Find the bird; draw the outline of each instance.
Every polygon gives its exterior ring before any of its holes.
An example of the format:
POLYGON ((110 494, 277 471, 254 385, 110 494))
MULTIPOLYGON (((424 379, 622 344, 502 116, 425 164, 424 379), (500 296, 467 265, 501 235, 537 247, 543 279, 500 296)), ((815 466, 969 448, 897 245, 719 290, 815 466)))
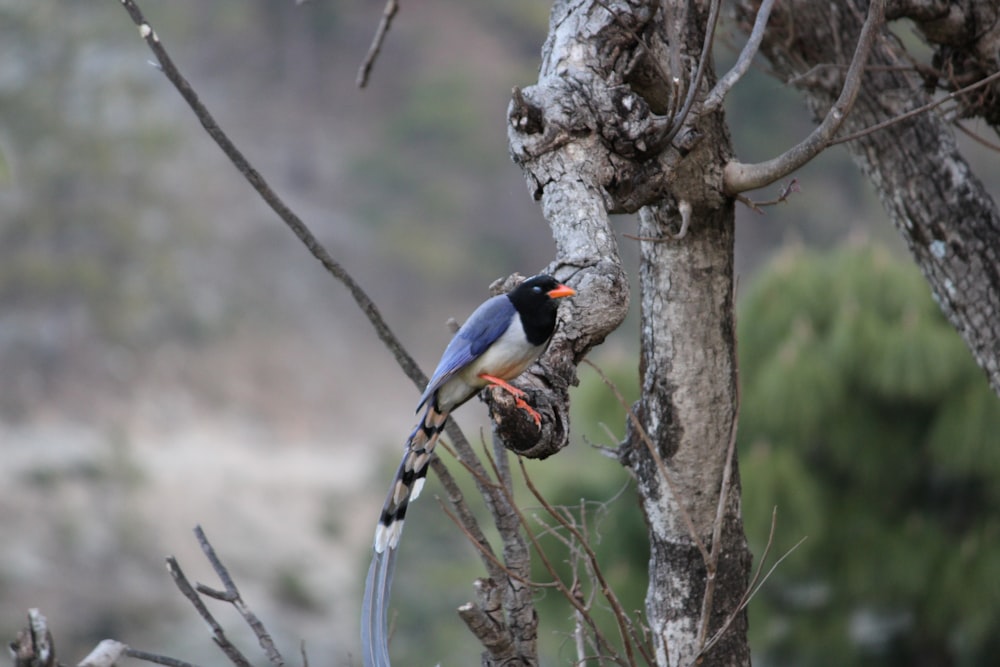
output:
POLYGON ((555 331, 559 299, 574 296, 577 291, 546 274, 539 274, 523 281, 506 293, 491 297, 473 311, 448 344, 417 405, 416 413, 423 414, 405 444, 403 456, 378 519, 373 546, 373 556, 367 577, 362 613, 362 646, 364 667, 389 667, 386 615, 397 551, 408 504, 420 495, 435 446, 450 413, 488 386, 497 386, 514 395, 516 406, 526 411, 540 427, 541 417, 525 400, 525 393, 508 383, 534 363, 545 350, 555 331))

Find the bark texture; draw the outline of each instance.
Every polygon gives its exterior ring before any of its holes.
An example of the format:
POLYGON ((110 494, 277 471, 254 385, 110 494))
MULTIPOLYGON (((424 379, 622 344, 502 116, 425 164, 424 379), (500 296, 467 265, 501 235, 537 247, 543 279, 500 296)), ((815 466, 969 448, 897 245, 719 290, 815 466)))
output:
MULTIPOLYGON (((938 111, 931 111, 850 141, 847 146, 856 164, 871 180, 887 213, 906 242, 944 314, 963 337, 996 393, 1000 394, 1000 214, 994 201, 958 151, 951 122, 938 111)), ((956 89, 997 71, 1000 54, 1000 10, 992 0, 972 0, 961 3, 930 1, 890 2, 886 15, 891 18, 911 17, 936 49, 932 63, 915 66, 897 41, 885 36, 872 53, 866 80, 842 132, 854 133, 927 103, 934 88, 956 89)), ((777 5, 761 48, 778 76, 801 90, 817 119, 824 115, 839 91, 842 68, 850 57, 849 49, 856 39, 868 2, 826 3, 795 0, 777 5)), ((951 117, 979 116, 995 126, 1000 116, 1000 96, 995 82, 960 99, 951 117)), ((748 30, 758 2, 740 0, 737 16, 748 30)))
MULTIPOLYGON (((736 409, 736 368, 732 302, 734 217, 731 199, 722 194, 722 168, 731 157, 730 141, 720 111, 702 112, 698 104, 714 82, 710 60, 704 64, 705 75, 695 83, 708 23, 709 2, 694 0, 664 3, 580 0, 555 2, 537 84, 514 92, 507 119, 512 158, 523 168, 531 195, 540 202, 557 242, 557 259, 550 271, 579 290, 566 314, 566 323, 542 365, 563 378, 572 378, 575 364, 623 320, 628 302, 627 283, 619 259, 609 214, 640 211, 642 243, 641 291, 642 317, 642 397, 636 409, 639 416, 621 450, 621 462, 635 475, 649 529, 651 557, 646 612, 657 665, 749 664, 745 616, 736 610, 745 588, 750 559, 740 518, 738 476, 734 473, 722 504, 720 530, 714 530, 736 409), (706 641, 734 615, 723 640, 706 652, 706 641), (684 113, 690 89, 697 87, 690 113, 684 113)), ((559 440, 541 448, 550 454, 566 444, 559 440)))
MULTIPOLYGON (((666 482, 645 442, 633 432, 622 454, 623 462, 635 472, 651 535, 650 574, 647 605, 658 665, 693 665, 701 657, 707 638, 715 633, 732 613, 746 587, 750 556, 743 532, 738 482, 727 487, 722 513, 718 515, 719 495, 736 412, 736 361, 733 346, 733 212, 730 205, 717 209, 694 212, 689 231, 682 243, 643 243, 640 274, 642 315, 641 400, 637 408, 644 428, 670 472, 670 482, 666 482), (717 567, 709 568, 692 535, 692 528, 702 543, 721 557, 717 567), (712 544, 716 520, 722 521, 719 543, 712 544), (710 571, 715 593, 706 591, 710 571)), ((704 657, 712 665, 749 665, 745 616, 740 613, 720 643, 704 657)), ((659 236, 680 224, 678 212, 662 207, 649 207, 641 213, 640 236, 659 236)))

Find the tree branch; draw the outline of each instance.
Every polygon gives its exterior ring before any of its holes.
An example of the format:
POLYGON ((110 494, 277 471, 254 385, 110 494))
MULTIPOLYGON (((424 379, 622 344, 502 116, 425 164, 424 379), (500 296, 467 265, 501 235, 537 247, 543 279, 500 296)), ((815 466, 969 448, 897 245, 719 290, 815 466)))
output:
POLYGON ((372 300, 341 264, 335 261, 306 225, 272 189, 265 179, 253 166, 222 129, 186 79, 178 69, 156 33, 146 19, 134 0, 122 0, 122 4, 138 28, 142 37, 156 58, 162 72, 178 91, 211 137, 261 197, 333 277, 344 285, 373 326, 378 337, 394 356, 397 362, 407 376, 422 390, 428 379, 386 323, 372 300))
POLYGON ((384 10, 372 42, 357 75, 356 83, 359 88, 365 88, 368 82, 371 70, 381 50, 386 35, 399 8, 397 0, 387 0, 384 10))
POLYGON ((272 638, 263 624, 243 600, 227 569, 220 560, 200 525, 195 527, 194 532, 201 548, 225 587, 224 595, 218 595, 201 584, 197 584, 197 591, 231 603, 237 610, 251 629, 271 663, 277 667, 284 667, 285 661, 275 646, 272 638))
POLYGON ((100 642, 85 658, 78 663, 77 667, 114 667, 115 663, 124 655, 127 655, 127 651, 128 647, 123 643, 110 639, 105 639, 100 642))
MULTIPOLYGON (((481 559, 491 578, 499 579, 503 574, 503 570, 477 520, 466 502, 459 486, 439 457, 435 457, 431 462, 431 466, 447 493, 447 500, 454 510, 454 514, 445 511, 477 549, 481 555, 481 559)), ((453 450, 451 455, 458 457, 453 450)), ((447 447, 445 443, 441 445, 447 447)))
POLYGON ((936 108, 944 103, 955 99, 974 90, 987 85, 1000 78, 1000 70, 974 83, 949 93, 937 99, 904 113, 892 117, 882 122, 830 141, 830 146, 855 140, 936 108))
POLYGON ((252 667, 249 661, 236 646, 229 641, 222 627, 205 605, 199 594, 184 574, 175 558, 171 556, 167 558, 167 569, 178 588, 208 625, 212 632, 213 640, 236 667, 252 667))
POLYGON ((717 26, 721 0, 711 0, 707 28, 701 54, 698 60, 695 75, 689 87, 685 101, 680 111, 671 121, 671 129, 664 140, 665 144, 673 140, 684 124, 700 88, 706 67, 711 59, 711 51, 717 26))
POLYGON ((866 63, 884 18, 885 0, 872 0, 855 49, 851 64, 847 72, 840 96, 833 105, 820 125, 802 142, 776 158, 758 164, 744 164, 737 161, 730 161, 724 168, 724 191, 732 196, 742 192, 766 186, 788 175, 808 162, 828 146, 850 111, 860 89, 866 63))
POLYGON ((125 655, 140 660, 162 665, 166 667, 199 667, 191 663, 168 656, 147 652, 130 647, 126 647, 125 651, 125 655))
POLYGON ((716 84, 706 97, 701 107, 700 113, 712 112, 720 106, 731 88, 745 75, 758 51, 765 32, 774 0, 764 0, 758 9, 753 29, 735 64, 716 84))
POLYGON ((618 389, 596 364, 589 360, 584 361, 595 370, 606 385, 611 389, 619 403, 626 413, 627 419, 645 445, 651 457, 654 461, 660 475, 677 504, 680 517, 707 567, 710 560, 710 554, 701 537, 687 509, 687 500, 681 496, 672 475, 640 421, 632 408, 618 389))

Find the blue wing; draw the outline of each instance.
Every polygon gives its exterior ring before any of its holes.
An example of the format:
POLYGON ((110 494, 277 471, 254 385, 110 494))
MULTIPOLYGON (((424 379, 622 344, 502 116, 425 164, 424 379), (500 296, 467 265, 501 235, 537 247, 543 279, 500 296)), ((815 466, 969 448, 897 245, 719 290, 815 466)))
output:
POLYGON ((516 311, 513 304, 506 295, 499 295, 491 298, 480 305, 460 328, 448 345, 418 404, 417 411, 419 411, 436 390, 456 373, 478 357, 504 333, 513 320, 516 311))

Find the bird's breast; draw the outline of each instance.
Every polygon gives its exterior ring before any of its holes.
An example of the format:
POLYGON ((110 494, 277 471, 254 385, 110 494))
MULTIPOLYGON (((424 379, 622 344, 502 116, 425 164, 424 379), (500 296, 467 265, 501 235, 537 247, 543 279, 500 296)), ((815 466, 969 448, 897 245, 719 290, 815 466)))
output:
POLYGON ((458 405, 474 395, 489 383, 478 376, 485 374, 505 380, 510 380, 518 376, 532 364, 545 349, 545 344, 533 345, 527 341, 519 317, 515 315, 514 320, 504 333, 478 357, 458 372, 438 390, 438 404, 444 406, 458 405))

